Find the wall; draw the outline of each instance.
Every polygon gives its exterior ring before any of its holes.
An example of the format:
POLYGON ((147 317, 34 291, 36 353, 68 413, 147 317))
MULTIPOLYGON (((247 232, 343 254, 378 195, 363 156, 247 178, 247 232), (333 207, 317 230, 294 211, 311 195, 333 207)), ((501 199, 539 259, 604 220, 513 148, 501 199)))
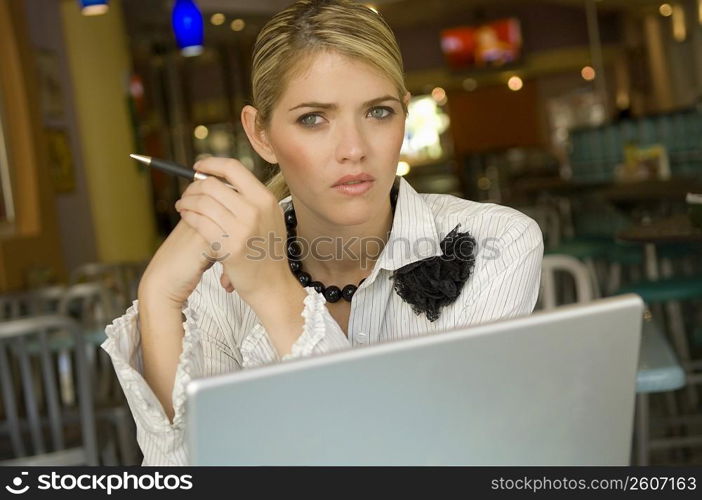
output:
POLYGON ((462 92, 448 93, 448 105, 451 122, 451 129, 454 134, 454 152, 459 155, 502 149, 512 147, 544 146, 548 143, 544 132, 537 87, 533 82, 525 81, 522 89, 517 92, 511 91, 505 85, 481 88, 473 92, 462 92))
POLYGON ((54 94, 62 104, 63 113, 52 113, 45 102, 43 105, 42 120, 44 127, 64 132, 68 137, 70 146, 74 184, 72 189, 55 193, 55 205, 61 237, 61 247, 67 270, 71 271, 83 263, 97 261, 97 249, 88 189, 85 173, 71 77, 69 71, 62 24, 55 21, 60 18, 60 3, 53 0, 24 0, 25 9, 29 23, 28 27, 34 54, 55 61, 56 79, 53 83, 59 85, 54 94))
POLYGON ((687 34, 685 41, 676 41, 672 34, 672 18, 663 17, 653 8, 649 11, 644 11, 630 20, 626 43, 629 48, 638 46, 643 48, 643 52, 634 66, 638 70, 632 79, 632 109, 636 115, 645 115, 669 112, 693 106, 702 96, 702 27, 699 21, 696 1, 685 1, 680 4, 685 7, 687 34))
POLYGON ((43 144, 38 106, 37 79, 32 63, 33 58, 28 42, 27 25, 22 4, 13 0, 0 0, 0 68, 0 94, 5 119, 10 125, 5 129, 12 186, 15 203, 16 222, 14 234, 4 235, 0 240, 0 292, 20 288, 29 284, 29 274, 33 271, 45 270, 45 278, 61 280, 65 275, 54 209, 53 195, 43 144))
POLYGON ((120 1, 110 1, 110 9, 107 15, 87 17, 81 15, 75 1, 63 0, 61 4, 61 20, 63 24, 67 57, 73 88, 77 125, 81 138, 80 153, 85 172, 90 208, 93 220, 98 260, 105 261, 140 260, 150 257, 156 243, 154 217, 147 171, 127 156, 135 150, 127 100, 127 83, 131 65, 120 1))

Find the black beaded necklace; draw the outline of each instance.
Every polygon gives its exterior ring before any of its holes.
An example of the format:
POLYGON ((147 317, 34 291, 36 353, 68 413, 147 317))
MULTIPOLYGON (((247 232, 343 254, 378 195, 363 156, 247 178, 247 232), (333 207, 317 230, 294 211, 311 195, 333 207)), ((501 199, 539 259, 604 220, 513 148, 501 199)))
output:
MULTIPOLYGON (((289 265, 291 270, 303 287, 310 286, 323 295, 328 302, 333 303, 338 301, 342 298, 350 303, 358 287, 365 281, 365 277, 359 281, 358 285, 348 284, 341 289, 333 285, 327 287, 322 282, 313 280, 309 273, 303 271, 300 258, 302 254, 302 249, 296 239, 296 230, 297 222, 295 212, 291 201, 291 207, 284 213, 287 232, 287 254, 289 265)), ((399 188, 399 183, 397 177, 390 192, 391 207, 394 214, 399 188)))

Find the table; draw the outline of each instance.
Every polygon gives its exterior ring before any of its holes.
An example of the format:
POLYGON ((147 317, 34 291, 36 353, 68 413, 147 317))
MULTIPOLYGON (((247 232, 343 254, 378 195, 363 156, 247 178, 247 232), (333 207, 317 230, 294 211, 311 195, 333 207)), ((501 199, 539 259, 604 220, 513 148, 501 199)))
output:
POLYGON ((702 185, 698 179, 681 177, 674 177, 666 180, 647 180, 636 182, 621 182, 613 184, 601 190, 600 194, 607 200, 619 205, 645 204, 650 203, 657 204, 661 202, 678 202, 685 203, 686 194, 690 192, 702 192, 702 185))
POLYGON ((558 177, 549 177, 533 178, 532 177, 519 179, 514 181, 512 189, 516 192, 531 194, 538 194, 544 192, 555 195, 561 195, 565 196, 587 192, 602 189, 608 185, 608 183, 600 182, 584 182, 568 180, 558 177))
POLYGON ((645 244, 645 258, 647 278, 651 280, 659 280, 655 244, 702 242, 702 229, 693 225, 688 214, 678 214, 667 217, 641 223, 618 232, 616 238, 622 241, 645 244))
POLYGON ((645 244, 650 243, 658 244, 669 243, 694 242, 702 242, 702 229, 693 225, 688 214, 677 214, 664 218, 655 220, 645 223, 641 223, 621 231, 617 234, 617 238, 626 241, 645 244))

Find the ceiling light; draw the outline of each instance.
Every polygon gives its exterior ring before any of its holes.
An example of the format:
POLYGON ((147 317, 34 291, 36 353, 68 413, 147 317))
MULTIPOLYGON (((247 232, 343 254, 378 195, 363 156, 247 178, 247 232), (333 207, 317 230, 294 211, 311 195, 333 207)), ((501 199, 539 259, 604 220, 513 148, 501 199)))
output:
POLYGON ((523 80, 518 76, 511 76, 508 81, 507 84, 510 90, 515 91, 519 91, 523 86, 523 80))
POLYGON ((184 56, 195 56, 203 52, 204 30, 204 23, 202 15, 194 0, 177 0, 173 8, 172 15, 172 27, 179 47, 184 56))
POLYGON ((81 13, 86 16, 92 16, 105 14, 109 9, 108 0, 79 0, 79 4, 81 8, 81 13))

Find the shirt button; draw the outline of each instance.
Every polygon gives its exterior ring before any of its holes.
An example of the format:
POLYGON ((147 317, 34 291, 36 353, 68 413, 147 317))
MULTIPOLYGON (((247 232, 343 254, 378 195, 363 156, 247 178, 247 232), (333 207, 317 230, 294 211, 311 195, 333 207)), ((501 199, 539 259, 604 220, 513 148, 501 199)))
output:
POLYGON ((356 340, 359 344, 360 343, 364 344, 368 342, 368 334, 364 332, 358 332, 356 335, 356 340))

